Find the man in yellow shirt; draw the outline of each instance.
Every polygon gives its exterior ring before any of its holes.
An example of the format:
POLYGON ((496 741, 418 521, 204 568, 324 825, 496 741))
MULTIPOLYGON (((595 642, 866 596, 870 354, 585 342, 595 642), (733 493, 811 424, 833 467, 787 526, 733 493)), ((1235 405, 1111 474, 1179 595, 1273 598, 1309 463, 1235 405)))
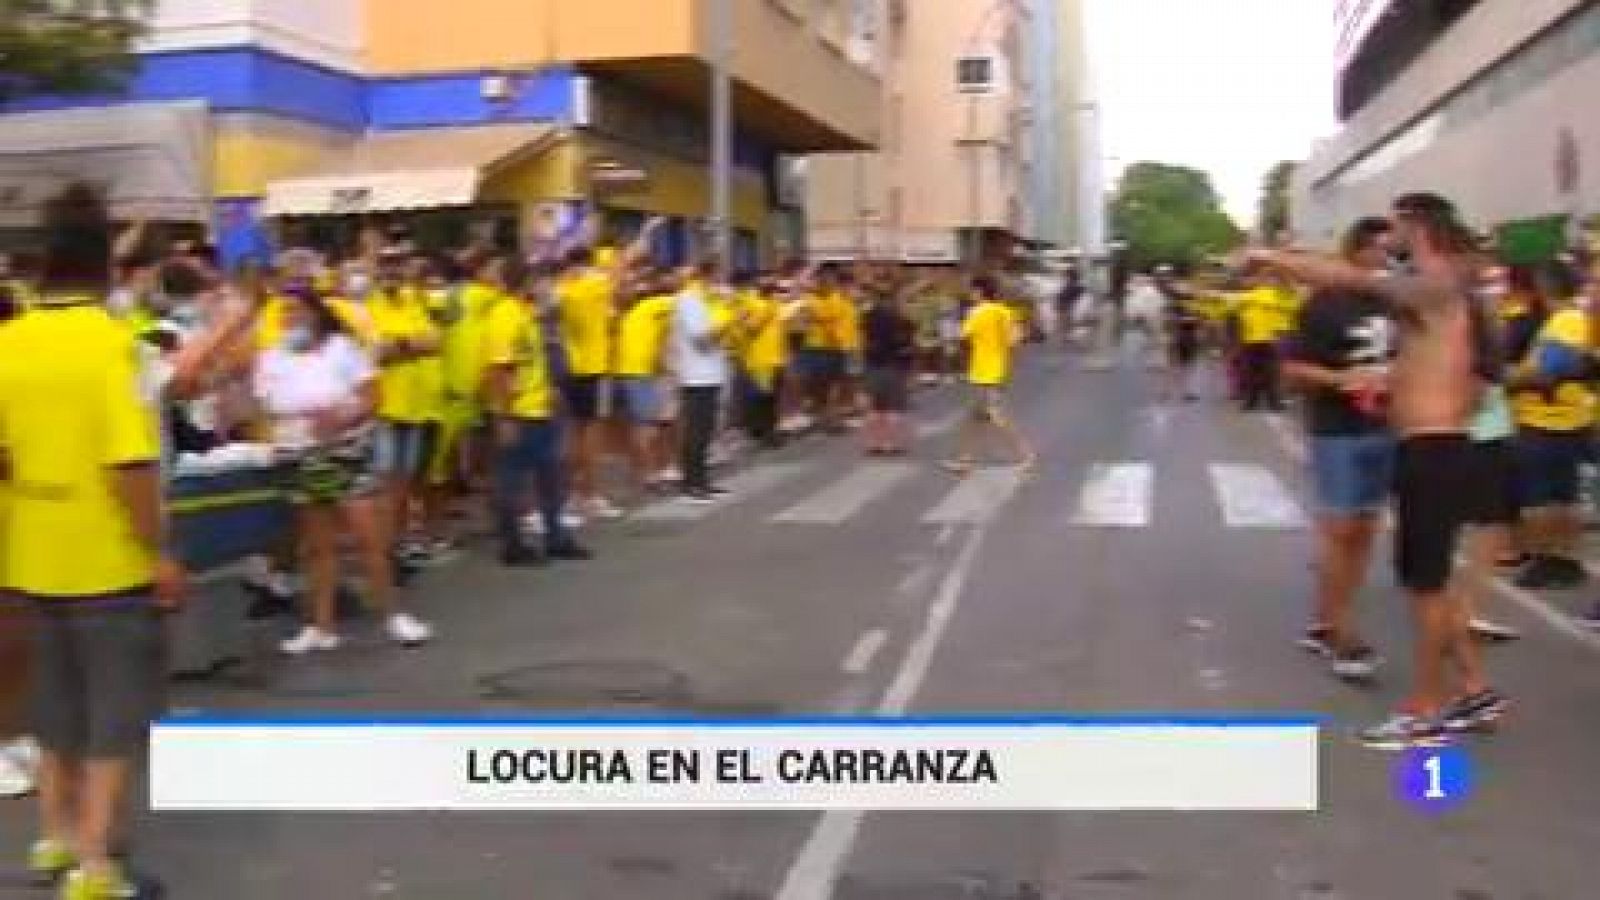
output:
POLYGON ((616 282, 613 272, 597 266, 592 248, 579 246, 568 254, 566 271, 560 276, 555 289, 560 317, 562 343, 566 355, 567 371, 563 390, 566 412, 572 426, 571 459, 574 492, 585 513, 605 518, 614 518, 622 512, 599 494, 595 471, 603 451, 601 419, 607 411, 603 408, 612 361, 616 282))
POLYGON ((1582 533, 1579 483, 1581 466, 1591 458, 1596 396, 1585 380, 1593 341, 1591 314, 1573 303, 1561 304, 1543 324, 1524 358, 1513 369, 1509 384, 1516 431, 1522 540, 1530 561, 1513 578, 1517 586, 1530 590, 1575 588, 1587 579, 1578 556, 1582 533))
POLYGON ((744 389, 744 411, 747 433, 757 443, 768 448, 778 446, 778 398, 788 354, 787 336, 782 307, 771 286, 758 283, 753 277, 742 286, 738 312, 738 329, 745 337, 740 348, 740 368, 744 389))
POLYGON ((973 280, 972 290, 974 303, 963 322, 962 333, 968 349, 968 382, 971 393, 971 414, 958 436, 958 457, 945 467, 958 475, 968 474, 976 464, 977 451, 987 429, 992 429, 1009 445, 1022 472, 1029 475, 1035 467, 1037 458, 1031 445, 1010 419, 1004 403, 1005 391, 1011 380, 1015 348, 1021 337, 1020 325, 1010 305, 999 299, 997 283, 987 275, 973 280))
POLYGON ((391 252, 380 259, 375 287, 367 297, 366 308, 372 327, 374 355, 378 366, 378 429, 374 451, 374 472, 383 480, 391 533, 387 536, 398 562, 413 563, 423 561, 421 548, 406 540, 415 501, 419 499, 436 434, 442 399, 439 384, 432 379, 440 348, 440 335, 431 318, 420 285, 405 283, 403 256, 391 252))
POLYGON ((443 489, 457 474, 469 477, 482 474, 488 466, 489 449, 479 435, 484 418, 486 360, 484 335, 495 308, 512 301, 506 278, 506 258, 486 253, 463 261, 468 279, 445 295, 443 307, 432 312, 441 325, 441 361, 443 385, 440 431, 430 466, 429 479, 433 487, 443 489))
POLYGON ((812 415, 829 433, 843 430, 843 409, 838 400, 848 374, 848 332, 854 310, 847 275, 830 264, 817 270, 811 292, 802 309, 803 327, 802 371, 807 383, 812 415))
POLYGON ((556 416, 556 390, 535 298, 543 292, 536 281, 548 281, 556 276, 552 269, 543 267, 518 279, 528 288, 513 299, 495 305, 485 328, 486 393, 496 451, 493 505, 503 564, 510 567, 542 566, 547 559, 585 560, 591 555, 571 537, 563 525, 564 479, 560 430, 556 416), (529 476, 534 480, 546 543, 543 549, 528 546, 521 529, 522 505, 529 476))
POLYGON ((1234 311, 1237 321, 1241 371, 1243 411, 1284 411, 1280 385, 1278 342, 1292 329, 1294 304, 1287 282, 1278 274, 1263 273, 1256 276, 1246 290, 1236 298, 1234 311))
POLYGON ((39 783, 42 837, 32 848, 29 868, 41 879, 68 874, 62 896, 87 900, 127 896, 131 886, 111 854, 111 844, 149 723, 163 711, 165 679, 159 610, 174 608, 181 601, 182 569, 167 556, 157 417, 143 393, 134 338, 101 305, 109 285, 109 227, 87 220, 96 200, 85 188, 78 220, 51 229, 37 308, 0 331, 0 443, 6 463, 0 469, 11 499, 0 555, 5 588, 36 606, 33 731, 44 751, 39 783))

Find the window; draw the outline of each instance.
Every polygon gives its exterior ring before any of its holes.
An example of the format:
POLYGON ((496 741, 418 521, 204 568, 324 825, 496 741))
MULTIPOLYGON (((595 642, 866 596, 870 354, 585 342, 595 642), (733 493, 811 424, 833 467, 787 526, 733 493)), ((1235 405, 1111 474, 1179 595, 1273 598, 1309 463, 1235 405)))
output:
POLYGON ((956 63, 956 77, 958 90, 963 93, 976 94, 992 94, 998 89, 997 59, 989 55, 960 57, 956 63))

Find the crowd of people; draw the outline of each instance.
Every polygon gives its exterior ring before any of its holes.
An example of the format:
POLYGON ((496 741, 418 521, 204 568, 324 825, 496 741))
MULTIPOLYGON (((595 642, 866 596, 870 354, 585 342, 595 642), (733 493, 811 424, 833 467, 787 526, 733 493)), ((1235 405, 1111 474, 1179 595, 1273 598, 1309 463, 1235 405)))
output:
MULTIPOLYGON (((307 247, 287 249, 270 264, 225 271, 204 240, 166 240, 140 224, 115 233, 96 191, 75 185, 55 200, 38 257, 0 273, 0 585, 30 613, 32 713, 27 736, 0 751, 0 789, 39 793, 43 835, 30 852, 30 870, 74 900, 120 897, 131 887, 115 855, 119 811, 166 679, 161 614, 180 607, 188 574, 170 522, 169 485, 210 459, 263 460, 294 513, 292 531, 264 536, 243 569, 257 619, 296 614, 303 623, 279 645, 291 658, 341 647, 341 568, 351 564, 363 585, 360 598, 392 642, 411 647, 434 638, 434 626, 406 610, 404 584, 421 569, 459 557, 465 522, 478 510, 493 529, 498 563, 515 569, 590 559, 578 531, 587 520, 619 518, 646 503, 714 504, 725 491, 717 482, 719 456, 776 448, 800 431, 860 432, 864 454, 904 455, 910 440, 905 418, 915 386, 964 375, 971 386, 971 419, 947 468, 961 475, 980 463, 982 428, 994 427, 1024 468, 1034 453, 1009 422, 1003 402, 1025 316, 994 276, 918 278, 906 272, 792 264, 771 272, 725 272, 716 260, 671 269, 650 261, 654 220, 622 248, 588 235, 529 255, 482 243, 446 250, 418 247, 403 229, 370 229, 341 261, 307 247)), ((6 666, 7 697, 20 677, 6 666)))

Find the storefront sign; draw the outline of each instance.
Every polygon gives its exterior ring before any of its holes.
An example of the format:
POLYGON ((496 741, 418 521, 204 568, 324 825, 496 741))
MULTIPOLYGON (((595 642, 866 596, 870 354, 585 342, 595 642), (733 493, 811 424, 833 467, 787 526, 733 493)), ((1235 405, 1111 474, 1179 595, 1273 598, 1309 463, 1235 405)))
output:
POLYGON ((372 199, 372 189, 365 187, 342 187, 331 190, 328 206, 329 213, 337 215, 344 214, 356 214, 364 212, 370 208, 372 199))

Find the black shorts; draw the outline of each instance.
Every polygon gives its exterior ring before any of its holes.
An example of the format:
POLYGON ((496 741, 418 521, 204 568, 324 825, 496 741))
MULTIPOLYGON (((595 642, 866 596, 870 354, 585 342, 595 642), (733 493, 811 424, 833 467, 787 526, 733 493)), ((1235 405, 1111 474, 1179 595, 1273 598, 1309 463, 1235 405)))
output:
POLYGON ((167 676, 163 621, 147 588, 103 597, 65 599, 32 598, 38 614, 35 623, 32 681, 32 724, 34 735, 45 749, 74 759, 126 759, 138 755, 145 748, 150 723, 164 712, 167 676))
POLYGON ((865 370, 864 385, 869 398, 872 411, 878 413, 905 413, 909 405, 908 372, 900 368, 889 366, 870 366, 865 370))
POLYGON ((1517 450, 1511 438, 1473 443, 1478 470, 1469 490, 1473 504, 1468 523, 1479 526, 1507 526, 1517 523, 1519 507, 1519 492, 1517 468, 1517 450))
POLYGON ((587 424, 596 421, 602 413, 602 397, 606 384, 606 379, 598 375, 574 376, 567 377, 562 385, 563 397, 567 412, 574 421, 580 424, 587 424))
POLYGON ((1395 489, 1396 518, 1394 564, 1399 582, 1408 590, 1425 594, 1440 591, 1448 585, 1454 568, 1459 534, 1478 512, 1472 487, 1482 468, 1479 452, 1466 434, 1444 434, 1407 437, 1400 442, 1396 462, 1395 489))

